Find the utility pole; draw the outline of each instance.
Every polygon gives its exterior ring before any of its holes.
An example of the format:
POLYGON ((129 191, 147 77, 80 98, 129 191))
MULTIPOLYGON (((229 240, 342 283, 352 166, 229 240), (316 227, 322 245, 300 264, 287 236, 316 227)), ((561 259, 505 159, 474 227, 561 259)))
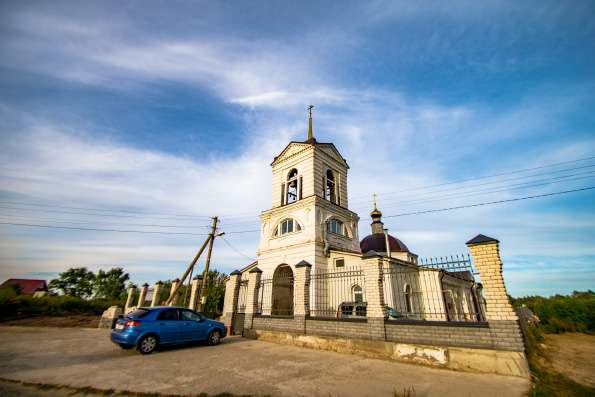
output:
POLYGON ((198 306, 199 312, 203 310, 205 297, 206 288, 208 281, 208 275, 211 257, 212 253, 212 249, 215 237, 224 234, 216 234, 216 232, 218 221, 218 217, 216 216, 212 218, 210 238, 209 243, 206 262, 205 263, 205 268, 203 274, 203 279, 202 284, 200 288, 199 301, 198 306))
MULTIPOLYGON (((175 289, 171 292, 170 297, 166 300, 165 305, 170 305, 175 298, 178 290, 184 284, 185 280, 188 275, 193 269, 199 258, 208 244, 209 244, 209 261, 210 257, 214 238, 218 219, 217 217, 212 217, 213 221, 211 227, 211 232, 195 256, 193 260, 189 265, 175 289)), ((208 261, 206 267, 208 271, 208 261)), ((222 235, 222 233, 218 235, 222 235)))

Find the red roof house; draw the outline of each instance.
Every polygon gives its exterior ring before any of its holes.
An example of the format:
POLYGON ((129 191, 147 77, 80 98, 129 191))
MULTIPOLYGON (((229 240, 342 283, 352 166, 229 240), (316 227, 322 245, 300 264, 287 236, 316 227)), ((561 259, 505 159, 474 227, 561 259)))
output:
POLYGON ((20 294, 25 295, 33 295, 37 291, 48 291, 47 285, 45 280, 31 279, 9 279, 0 285, 0 288, 3 288, 15 285, 20 289, 20 294))

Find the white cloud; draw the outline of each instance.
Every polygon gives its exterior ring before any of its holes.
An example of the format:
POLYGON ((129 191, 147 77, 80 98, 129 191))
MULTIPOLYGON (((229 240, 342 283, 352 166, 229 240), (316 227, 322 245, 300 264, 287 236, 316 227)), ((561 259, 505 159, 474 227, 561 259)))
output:
MULTIPOLYGON (((250 229, 258 225, 256 213, 270 206, 270 161, 290 139, 306 138, 305 104, 316 104, 314 130, 318 140, 335 142, 350 165, 350 204, 362 216, 361 237, 368 233, 367 216, 371 192, 386 193, 445 182, 456 176, 527 167, 529 162, 538 165, 586 155, 595 147, 593 140, 569 143, 541 138, 589 95, 588 90, 570 87, 562 99, 552 99, 551 91, 538 89, 509 107, 496 109, 481 103, 446 104, 339 78, 342 59, 336 54, 352 51, 362 61, 362 45, 354 31, 387 19, 401 21, 420 16, 420 9, 404 2, 385 11, 385 2, 362 8, 365 21, 318 35, 316 30, 300 36, 299 43, 287 38, 255 39, 240 36, 187 32, 176 37, 142 29, 125 18, 95 19, 40 14, 35 8, 6 19, 13 34, 0 39, 2 52, 12 54, 0 60, 5 67, 114 90, 141 91, 140 96, 164 82, 205 89, 235 109, 247 109, 246 133, 251 139, 239 139, 238 157, 216 155, 195 159, 127 145, 105 138, 103 131, 80 125, 63 125, 54 120, 26 119, 24 131, 3 134, 0 152, 1 183, 4 190, 27 197, 89 207, 137 209, 147 214, 133 220, 138 223, 154 222, 151 213, 227 214, 255 214, 235 228, 250 229), (532 137, 534 141, 521 156, 507 153, 502 144, 532 137)), ((506 259, 538 253, 558 258, 575 255, 593 255, 593 243, 566 237, 593 233, 593 219, 583 213, 558 213, 525 203, 512 206, 481 208, 425 216, 386 219, 391 230, 422 256, 442 255, 465 251, 464 241, 479 232, 501 238, 506 259)), ((41 261, 53 272, 70 265, 120 262, 146 276, 169 274, 174 277, 193 253, 194 239, 118 235, 56 234, 56 240, 43 244, 50 234, 7 229, 0 270, 24 268, 35 270, 41 261), (176 263, 171 272, 158 268, 165 263, 176 263), (31 246, 37 246, 35 255, 26 255, 31 246)), ((245 262, 221 243, 216 254, 228 270, 245 262)), ((256 235, 234 235, 232 242, 247 254, 254 255, 256 235)), ((436 33, 424 46, 440 52, 450 52, 454 43, 436 33)), ((381 196, 380 205, 386 215, 408 209, 393 196, 381 196)), ((484 5, 470 13, 471 19, 482 20, 484 5)), ((458 8, 448 13, 461 18, 470 17, 458 8)), ((68 216, 71 220, 88 221, 90 216, 68 216)), ((447 206, 455 200, 441 200, 431 205, 447 206)), ((497 56, 479 63, 500 64, 497 56)), ((507 190, 497 197, 512 197, 507 190)), ((404 54, 414 51, 401 48, 404 54)))

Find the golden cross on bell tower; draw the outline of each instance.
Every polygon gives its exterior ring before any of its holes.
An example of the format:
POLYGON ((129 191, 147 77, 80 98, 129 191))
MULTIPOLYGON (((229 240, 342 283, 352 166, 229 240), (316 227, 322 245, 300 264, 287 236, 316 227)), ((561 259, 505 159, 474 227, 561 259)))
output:
POLYGON ((308 139, 309 141, 313 139, 312 122, 312 110, 314 107, 315 106, 311 105, 308 107, 309 115, 309 124, 308 135, 308 139))
POLYGON ((373 193, 373 200, 374 210, 377 210, 377 206, 376 199, 377 196, 376 193, 373 193))

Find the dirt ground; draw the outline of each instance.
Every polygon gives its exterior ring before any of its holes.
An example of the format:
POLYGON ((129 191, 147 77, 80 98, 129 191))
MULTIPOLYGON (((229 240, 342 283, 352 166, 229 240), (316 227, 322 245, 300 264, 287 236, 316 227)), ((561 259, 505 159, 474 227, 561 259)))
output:
MULTIPOLYGON (((195 345, 163 349, 145 357, 132 350, 123 350, 109 341, 109 332, 102 329, 0 326, 0 379, 84 388, 124 390, 146 393, 197 395, 202 392, 210 394, 231 393, 235 395, 306 396, 334 397, 339 396, 391 396, 410 387, 415 389, 416 397, 522 397, 529 387, 529 381, 521 378, 458 372, 332 352, 315 350, 235 337, 225 338, 220 346, 195 345)), ((18 395, 18 384, 8 385, 18 395)))
POLYGON ((74 327, 97 328, 101 316, 95 315, 71 315, 67 316, 37 316, 25 318, 10 320, 1 322, 0 325, 33 326, 66 327, 74 327))
POLYGON ((565 375, 579 383, 590 386, 595 387, 595 336, 579 333, 565 333, 563 334, 549 334, 545 335, 545 345, 554 370, 565 375))

